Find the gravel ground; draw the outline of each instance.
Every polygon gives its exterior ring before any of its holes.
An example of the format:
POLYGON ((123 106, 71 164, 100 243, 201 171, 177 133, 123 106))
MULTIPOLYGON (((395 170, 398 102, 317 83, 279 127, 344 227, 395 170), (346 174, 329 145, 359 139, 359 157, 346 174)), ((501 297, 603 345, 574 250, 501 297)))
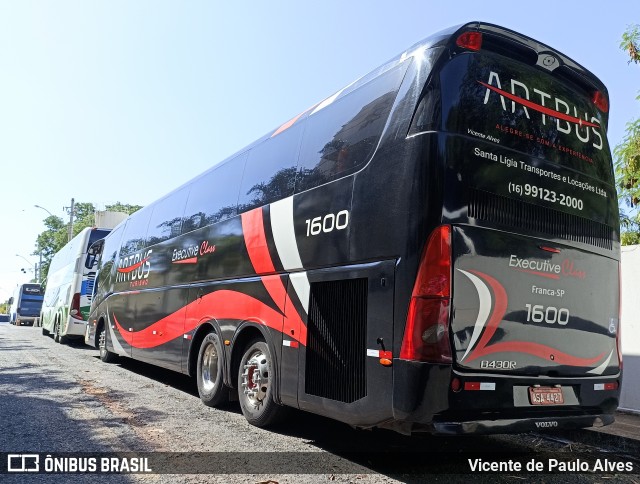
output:
MULTIPOLYGON (((184 467, 175 467, 180 474, 76 475, 0 475, 2 482, 39 482, 112 482, 116 483, 231 482, 264 483, 332 482, 377 483, 438 481, 443 482, 469 482, 470 475, 434 474, 434 470, 443 469, 442 451, 465 456, 487 451, 497 458, 519 452, 534 456, 564 452, 607 452, 607 456, 622 459, 629 457, 611 448, 604 449, 591 442, 587 445, 557 437, 534 435, 460 438, 408 437, 385 431, 357 431, 337 422, 300 412, 293 412, 287 423, 274 430, 259 429, 247 424, 236 403, 223 410, 206 407, 199 400, 194 383, 187 377, 124 358, 113 364, 104 364, 99 360, 97 351, 83 345, 59 345, 41 334, 40 328, 18 327, 2 324, 0 328, 0 452, 85 453, 130 452, 207 453, 193 456, 193 472, 211 469, 212 474, 184 474, 184 467), (317 474, 294 474, 292 468, 302 471, 319 470, 317 474), (261 473, 239 474, 240 469, 261 473), (214 473, 223 469, 234 473, 214 473)), ((602 482, 603 476, 588 474, 573 475, 544 475, 544 482, 602 482)), ((501 473, 474 476, 474 480, 488 482, 512 482, 527 476, 501 473)), ((637 476, 606 476, 608 482, 639 482, 637 476)), ((168 460, 173 456, 161 454, 168 460)))

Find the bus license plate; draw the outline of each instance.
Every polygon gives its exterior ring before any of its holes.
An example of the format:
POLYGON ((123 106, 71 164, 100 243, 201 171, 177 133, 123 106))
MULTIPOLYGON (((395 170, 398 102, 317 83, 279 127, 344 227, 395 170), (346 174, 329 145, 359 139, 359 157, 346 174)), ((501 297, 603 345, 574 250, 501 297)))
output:
POLYGON ((551 387, 530 387, 529 390, 530 401, 532 405, 558 405, 564 403, 563 393, 561 388, 551 387))

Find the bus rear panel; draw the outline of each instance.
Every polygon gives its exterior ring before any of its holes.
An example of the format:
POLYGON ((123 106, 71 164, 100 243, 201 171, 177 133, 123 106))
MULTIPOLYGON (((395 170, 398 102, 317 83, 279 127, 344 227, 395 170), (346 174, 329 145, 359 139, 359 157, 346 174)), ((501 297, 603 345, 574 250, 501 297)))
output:
POLYGON ((611 423, 618 403, 622 361, 619 346, 619 220, 611 157, 606 137, 608 107, 606 89, 587 71, 552 49, 505 29, 480 24, 465 26, 452 37, 440 68, 431 78, 422 101, 438 108, 418 111, 412 127, 415 134, 433 138, 431 152, 443 164, 442 227, 436 229, 422 259, 411 300, 402 353, 396 364, 394 410, 398 419, 412 422, 408 428, 450 433, 527 431, 547 428, 580 427, 611 423), (443 269, 433 271, 434 259, 443 269))

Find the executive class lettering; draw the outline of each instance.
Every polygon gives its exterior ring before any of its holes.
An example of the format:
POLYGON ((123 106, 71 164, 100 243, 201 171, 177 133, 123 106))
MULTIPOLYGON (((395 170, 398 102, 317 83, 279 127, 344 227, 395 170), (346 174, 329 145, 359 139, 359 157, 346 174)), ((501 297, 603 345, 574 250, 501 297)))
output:
POLYGON ((556 264, 546 260, 524 259, 512 254, 510 257, 508 266, 517 269, 542 275, 548 274, 557 279, 561 276, 577 278, 578 279, 586 279, 586 272, 581 270, 577 269, 574 260, 566 259, 560 264, 556 264))

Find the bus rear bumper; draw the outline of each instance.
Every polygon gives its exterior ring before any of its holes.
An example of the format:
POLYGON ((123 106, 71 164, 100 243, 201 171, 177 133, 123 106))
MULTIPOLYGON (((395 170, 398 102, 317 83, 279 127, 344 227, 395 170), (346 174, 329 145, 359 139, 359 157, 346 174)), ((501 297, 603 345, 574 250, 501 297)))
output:
POLYGON ((491 420, 480 420, 460 422, 433 421, 433 433, 443 435, 485 434, 512 433, 524 433, 533 431, 579 429, 591 427, 600 427, 611 424, 615 421, 614 415, 608 414, 595 415, 540 418, 509 419, 491 420))
POLYGON ((16 324, 17 326, 26 325, 34 325, 34 323, 37 317, 21 316, 16 319, 16 324))
POLYGON ((69 317, 65 333, 65 335, 70 336, 81 336, 84 338, 86 330, 86 321, 77 319, 73 317, 69 317))
POLYGON ((611 376, 575 378, 556 378, 498 374, 460 373, 448 365, 439 365, 394 359, 393 418, 396 426, 406 433, 425 432, 448 435, 534 432, 555 429, 572 429, 603 426, 614 422, 614 414, 619 402, 621 374, 611 376), (529 388, 537 386, 562 388, 565 403, 550 405, 533 404, 529 399, 529 388), (464 386, 466 382, 472 382, 469 387, 464 386), (453 380, 458 380, 457 385, 452 385, 453 380), (611 385, 611 390, 606 389, 606 385, 611 385))

